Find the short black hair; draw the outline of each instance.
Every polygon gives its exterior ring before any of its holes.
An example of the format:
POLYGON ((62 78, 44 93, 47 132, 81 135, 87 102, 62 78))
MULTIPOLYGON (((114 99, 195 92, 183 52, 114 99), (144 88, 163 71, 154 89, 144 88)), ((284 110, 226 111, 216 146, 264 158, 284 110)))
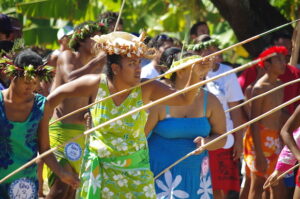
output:
POLYGON ((190 30, 190 35, 197 35, 197 28, 202 25, 206 25, 207 27, 207 23, 203 21, 199 21, 194 24, 193 25, 190 30))
POLYGON ((209 35, 205 34, 201 35, 200 35, 195 39, 195 43, 200 43, 208 41, 212 39, 209 35))
POLYGON ((165 42, 172 42, 172 43, 174 42, 173 38, 170 37, 164 34, 160 34, 156 36, 149 41, 148 45, 149 47, 158 49, 162 46, 163 46, 165 42))
POLYGON ((274 43, 280 39, 280 38, 289 39, 291 40, 292 36, 290 33, 286 32, 279 32, 277 33, 276 33, 272 35, 272 39, 271 44, 274 45, 276 44, 274 43))
MULTIPOLYGON (((72 36, 69 42, 69 47, 73 49, 75 50, 73 51, 78 51, 80 47, 80 43, 78 43, 83 41, 87 38, 91 37, 94 33, 93 31, 91 34, 85 35, 85 38, 76 38, 76 42, 74 38, 73 39, 74 35, 72 35, 72 36)), ((74 28, 74 32, 73 34, 76 34, 77 31, 81 29, 86 25, 89 24, 94 23, 96 22, 91 21, 88 21, 84 22, 80 24, 74 28)))
POLYGON ((121 61, 122 57, 121 55, 113 54, 111 55, 107 55, 107 60, 105 69, 105 73, 111 81, 113 79, 114 75, 111 65, 113 64, 117 64, 120 65, 121 68, 121 61))
POLYGON ((26 67, 24 66, 33 65, 35 67, 37 67, 43 65, 43 61, 41 56, 29 49, 24 49, 26 50, 23 50, 19 53, 17 55, 14 60, 14 64, 19 67, 22 68, 26 67))
POLYGON ((5 41, 0 41, 0 56, 2 56, 7 53, 8 53, 13 49, 14 43, 13 41, 9 41, 3 40, 5 41))

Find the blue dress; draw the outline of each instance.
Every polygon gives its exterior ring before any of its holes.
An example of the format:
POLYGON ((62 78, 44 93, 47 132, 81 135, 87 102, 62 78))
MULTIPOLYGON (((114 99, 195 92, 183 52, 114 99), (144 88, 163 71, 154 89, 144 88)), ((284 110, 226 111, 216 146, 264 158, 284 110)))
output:
MULTIPOLYGON (((158 122, 148 139, 150 158, 150 163, 151 169, 155 176, 176 161, 191 151, 195 150, 196 146, 193 141, 197 136, 208 137, 211 130, 211 126, 207 117, 191 118, 172 118, 167 116, 170 115, 169 107, 166 107, 167 118, 158 122)), ((158 178, 155 183, 157 198, 162 199, 196 198, 205 199, 211 199, 213 196, 211 181, 211 176, 209 168, 208 152, 204 151, 203 153, 189 157, 158 178)), ((204 116, 206 115, 207 91, 204 91, 204 116)))

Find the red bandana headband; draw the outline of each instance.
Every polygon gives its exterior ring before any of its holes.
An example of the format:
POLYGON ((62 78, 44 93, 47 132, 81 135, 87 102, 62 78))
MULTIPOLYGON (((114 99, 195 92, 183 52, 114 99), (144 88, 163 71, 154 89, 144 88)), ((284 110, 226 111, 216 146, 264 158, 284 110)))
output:
MULTIPOLYGON (((280 53, 284 55, 287 55, 288 53, 288 51, 286 47, 282 46, 273 46, 269 48, 268 48, 261 53, 258 58, 263 58, 273 53, 280 53)), ((260 61, 258 64, 260 67, 264 67, 264 63, 265 59, 264 61, 260 61)))

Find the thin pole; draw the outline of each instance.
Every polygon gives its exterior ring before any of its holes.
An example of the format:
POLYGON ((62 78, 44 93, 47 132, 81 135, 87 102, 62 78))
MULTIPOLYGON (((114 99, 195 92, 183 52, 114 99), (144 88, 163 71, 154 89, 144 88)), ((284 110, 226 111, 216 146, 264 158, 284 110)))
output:
POLYGON ((296 22, 300 20, 300 19, 298 19, 293 21, 274 28, 272 29, 252 37, 233 45, 226 48, 218 51, 202 58, 197 59, 193 62, 186 65, 183 65, 183 67, 177 68, 171 71, 167 71, 167 72, 151 79, 149 79, 137 85, 127 89, 120 91, 95 102, 91 104, 76 110, 70 113, 65 115, 50 123, 49 125, 51 125, 66 118, 84 110, 85 110, 101 102, 114 97, 120 95, 136 88, 142 86, 158 79, 165 76, 165 75, 170 74, 187 67, 191 65, 192 64, 196 63, 205 59, 212 58, 210 57, 216 56, 225 52, 226 51, 241 45, 248 43, 273 32, 285 27, 296 22))
POLYGON ((238 104, 238 105, 226 110, 225 113, 229 112, 241 107, 242 106, 243 106, 257 99, 267 95, 275 91, 285 87, 291 84, 293 84, 299 82, 300 82, 300 78, 297 79, 292 81, 290 81, 288 82, 272 89, 266 92, 259 95, 255 96, 244 102, 240 104, 238 104))
POLYGON ((126 0, 123 0, 119 13, 117 20, 115 25, 113 33, 114 32, 117 30, 117 29, 119 22, 120 21, 123 10, 125 3, 126 0))
POLYGON ((156 179, 166 172, 167 171, 178 164, 182 161, 191 156, 203 151, 209 146, 219 141, 224 138, 228 135, 240 130, 255 122, 287 106, 299 100, 300 98, 300 96, 298 96, 282 104, 255 118, 237 127, 232 130, 225 133, 221 135, 215 139, 205 144, 199 148, 189 153, 183 157, 178 160, 174 163, 165 169, 157 175, 156 175, 154 179, 156 179))
POLYGON ((230 74, 235 73, 253 65, 258 63, 259 62, 269 58, 276 55, 276 53, 274 53, 266 57, 255 60, 239 67, 218 75, 214 77, 208 79, 197 83, 175 92, 169 95, 152 102, 151 102, 136 109, 128 112, 124 114, 107 121, 97 126, 90 129, 66 142, 59 145, 43 153, 38 156, 17 169, 6 176, 0 180, 0 184, 17 173, 23 170, 34 163, 38 160, 50 154, 55 151, 60 147, 62 147, 71 142, 85 135, 87 135, 95 131, 96 130, 108 125, 118 120, 122 119, 126 117, 142 110, 147 109, 151 107, 167 100, 178 95, 199 87, 209 82, 230 74))

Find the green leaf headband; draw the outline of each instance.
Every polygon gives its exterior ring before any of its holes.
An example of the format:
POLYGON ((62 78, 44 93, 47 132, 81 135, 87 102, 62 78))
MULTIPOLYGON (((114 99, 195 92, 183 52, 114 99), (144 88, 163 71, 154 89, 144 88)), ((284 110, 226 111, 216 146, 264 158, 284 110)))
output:
POLYGON ((220 42, 216 39, 210 39, 210 40, 196 44, 191 44, 187 46, 187 50, 198 51, 208 48, 212 46, 214 46, 218 47, 220 44, 220 42))
MULTIPOLYGON (((170 72, 172 71, 176 72, 173 70, 180 68, 182 68, 188 65, 190 65, 201 59, 201 56, 195 55, 187 57, 186 57, 177 61, 173 62, 173 63, 170 67, 170 69, 166 72, 170 72)), ((164 76, 165 78, 170 79, 173 73, 169 73, 164 76)))
POLYGON ((101 22, 90 22, 86 24, 82 27, 83 28, 77 30, 73 33, 71 38, 69 42, 69 46, 74 49, 74 48, 78 42, 83 40, 87 38, 88 37, 90 37, 93 33, 97 32, 101 32, 101 34, 105 34, 107 33, 107 29, 106 24, 105 24, 101 22))
POLYGON ((54 67, 45 65, 40 65, 42 66, 35 67, 32 65, 26 66, 23 68, 17 66, 13 64, 13 61, 6 57, 2 57, 0 60, 0 71, 9 77, 23 77, 27 78, 32 79, 37 77, 40 81, 50 82, 54 76, 55 72, 54 67))

